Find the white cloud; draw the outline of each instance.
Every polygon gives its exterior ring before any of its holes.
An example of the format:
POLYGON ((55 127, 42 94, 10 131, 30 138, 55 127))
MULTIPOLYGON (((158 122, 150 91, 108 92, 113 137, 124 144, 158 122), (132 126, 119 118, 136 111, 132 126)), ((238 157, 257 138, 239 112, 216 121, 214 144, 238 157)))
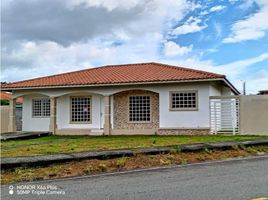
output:
POLYGON ((266 32, 268 29, 268 25, 267 21, 268 17, 268 1, 262 0, 258 0, 257 2, 260 7, 260 10, 256 13, 250 16, 246 19, 245 20, 241 20, 233 24, 231 28, 231 33, 228 37, 223 40, 224 43, 233 43, 250 40, 256 40, 261 38, 265 36, 266 32))
POLYGON ((242 4, 238 6, 240 7, 239 8, 243 10, 247 10, 252 7, 255 1, 256 0, 244 0, 242 4))
POLYGON ((218 49, 214 48, 210 48, 208 49, 207 50, 207 51, 213 53, 218 51, 218 49))
POLYGON ((188 46, 181 46, 172 41, 169 41, 164 44, 164 52, 166 56, 181 56, 186 54, 192 51, 192 47, 193 47, 192 45, 188 46))
POLYGON ((268 53, 264 53, 256 57, 246 59, 233 62, 228 64, 220 65, 216 67, 217 72, 222 73, 227 73, 228 75, 229 76, 234 78, 235 77, 241 73, 242 71, 246 70, 246 68, 252 65, 263 61, 268 59, 268 53))
POLYGON ((200 11, 200 15, 204 15, 202 16, 207 15, 210 13, 206 10, 205 10, 201 12, 200 11))
POLYGON ((234 4, 240 0, 230 0, 228 1, 232 4, 234 4))
POLYGON ((175 35, 179 35, 191 33, 198 32, 206 28, 207 27, 206 23, 205 25, 200 25, 201 23, 201 19, 192 17, 190 17, 183 25, 176 28, 172 31, 172 34, 175 35))
POLYGON ((209 11, 211 12, 220 11, 226 8, 226 6, 220 5, 212 7, 211 7, 209 11))
POLYGON ((246 83, 246 89, 248 94, 252 93, 256 93, 260 90, 267 90, 268 86, 268 71, 263 69, 262 69, 258 71, 245 79, 246 83))
POLYGON ((72 8, 83 5, 86 7, 99 7, 107 9, 109 11, 111 11, 115 9, 124 9, 128 10, 138 5, 140 2, 139 0, 126 0, 128 1, 122 0, 92 0, 68 0, 67 2, 67 6, 70 8, 72 8))
POLYGON ((251 93, 257 93, 260 89, 268 87, 268 81, 266 82, 264 81, 268 79, 263 70, 262 70, 254 75, 255 76, 250 76, 248 77, 244 75, 240 76, 247 71, 249 67, 257 63, 259 63, 268 59, 268 53, 265 53, 258 56, 251 58, 237 61, 222 65, 220 65, 212 67, 213 71, 219 73, 227 75, 227 77, 238 89, 238 90, 242 91, 242 84, 241 80, 243 80, 247 82, 247 91, 251 93), (264 77, 259 76, 262 74, 264 77))
POLYGON ((214 22, 213 25, 214 26, 216 39, 220 38, 222 35, 222 27, 220 23, 214 22))
POLYGON ((202 15, 200 16, 204 16, 209 14, 213 12, 224 10, 226 7, 227 6, 219 5, 218 6, 214 6, 207 10, 204 10, 198 14, 202 15))
MULTIPOLYGON (((85 0, 74 0, 68 1, 54 0, 50 10, 46 12, 31 12, 43 7, 47 2, 44 0, 20 1, 9 0, 14 2, 7 5, 17 5, 10 14, 11 20, 6 21, 19 21, 14 13, 18 13, 18 9, 22 13, 26 10, 29 15, 24 15, 25 21, 31 24, 32 29, 26 31, 16 24, 8 24, 14 28, 7 28, 2 31, 10 31, 9 35, 18 35, 24 37, 12 37, 11 41, 12 45, 8 46, 6 42, 2 47, 1 80, 6 81, 14 81, 53 74, 109 64, 143 62, 150 62, 154 61, 210 71, 225 74, 236 84, 239 85, 240 76, 249 66, 267 59, 268 54, 264 54, 257 57, 231 63, 225 65, 217 66, 213 60, 203 60, 198 56, 193 56, 191 52, 194 46, 182 46, 171 41, 167 42, 165 36, 168 31, 190 11, 200 8, 199 4, 194 4, 186 0, 132 0, 128 1, 122 0, 115 1, 95 0, 97 1, 85 0), (36 32, 33 30, 40 30, 40 21, 47 31, 36 32), (52 19, 56 17, 55 11, 60 11, 61 15, 55 22, 52 19), (67 42, 56 40, 65 36, 67 42), (164 45, 163 52, 159 53, 159 46, 164 45), (48 13, 54 13, 53 17, 47 19, 48 13), (94 34, 89 31, 85 31, 85 29, 94 30, 94 34), (67 34, 67 30, 72 30, 72 34, 67 34), (34 1, 34 10, 31 5, 34 1), (43 3, 37 7, 38 2, 43 3), (67 1, 68 7, 64 6, 67 1), (102 19, 106 17, 108 21, 102 19), (76 29, 70 29, 75 26, 76 29)), ((183 25, 172 31, 174 35, 186 34, 200 31, 208 26, 198 18, 194 17, 190 17, 183 25)), ((265 82, 249 77, 253 80, 251 88, 255 86, 260 88, 265 82)), ((215 23, 216 34, 220 37, 221 33, 221 26, 215 23)), ((213 52, 217 50, 212 48, 207 50, 213 52)), ((207 7, 201 8, 209 11, 207 7)), ((30 26, 21 25, 24 28, 30 26)), ((261 71, 258 75, 265 72, 261 71)))
POLYGON ((112 40, 110 41, 92 40, 87 42, 75 43, 67 47, 63 46, 51 41, 41 42, 25 42, 11 52, 7 52, 3 51, 3 56, 5 56, 5 62, 8 67, 2 68, 1 79, 3 81, 16 81, 31 78, 59 73, 68 71, 72 71, 90 67, 102 65, 122 63, 149 62, 157 60, 158 50, 158 46, 163 39, 161 34, 157 33, 145 33, 143 36, 131 38, 124 43, 118 46, 114 45, 112 40), (15 73, 19 70, 22 73, 15 73))
POLYGON ((194 4, 184 0, 170 0, 164 1, 160 0, 106 1, 99 0, 95 1, 78 0, 68 1, 55 0, 48 9, 40 9, 45 12, 34 12, 34 8, 39 9, 47 3, 45 0, 35 0, 33 1, 14 1, 6 6, 8 13, 9 20, 5 20, 11 27, 5 29, 6 40, 11 39, 2 46, 1 80, 10 81, 15 81, 35 77, 53 74, 66 71, 70 71, 95 65, 152 61, 157 60, 159 45, 163 44, 163 36, 174 23, 182 19, 186 13, 195 8, 194 4), (9 23, 7 21, 19 21, 13 13, 24 12, 26 7, 28 15, 24 15, 24 20, 32 24, 29 26, 24 24, 18 27, 17 24, 9 23), (46 34, 40 27, 40 22, 44 25, 46 34), (102 13, 107 14, 109 19, 105 20, 102 13), (25 30, 25 27, 32 27, 31 30, 25 30), (24 72, 19 74, 13 72, 18 71, 16 70, 24 72), (92 34, 86 30, 93 30, 94 34, 92 34), (48 15, 53 17, 47 19, 48 15), (58 20, 53 20, 56 16, 58 20), (95 9, 86 9, 89 7, 95 9), (64 37, 64 41, 60 40, 64 37))
POLYGON ((213 62, 213 60, 202 60, 198 57, 192 56, 187 58, 165 59, 160 61, 171 64, 183 66, 196 69, 208 71, 212 72, 226 75, 229 80, 233 83, 238 90, 242 91, 242 87, 241 78, 247 82, 247 91, 252 93, 256 93, 262 89, 268 88, 268 71, 263 69, 259 71, 252 75, 246 77, 240 75, 247 71, 249 67, 255 64, 259 63, 268 59, 268 53, 265 53, 258 56, 251 58, 236 61, 222 65, 218 65, 213 62))

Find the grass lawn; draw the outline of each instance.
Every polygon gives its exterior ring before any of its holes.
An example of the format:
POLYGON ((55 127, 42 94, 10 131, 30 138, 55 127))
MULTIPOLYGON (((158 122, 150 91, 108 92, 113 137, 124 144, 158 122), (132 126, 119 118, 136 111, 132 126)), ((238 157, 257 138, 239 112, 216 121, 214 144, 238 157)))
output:
POLYGON ((214 136, 208 135, 210 136, 101 136, 97 137, 81 136, 49 136, 32 139, 12 141, 7 141, 1 142, 1 157, 21 156, 44 155, 48 154, 65 153, 69 153, 87 151, 92 151, 114 149, 131 148, 144 147, 155 146, 176 145, 192 143, 212 142, 232 140, 242 140, 262 138, 268 138, 263 136, 214 136))

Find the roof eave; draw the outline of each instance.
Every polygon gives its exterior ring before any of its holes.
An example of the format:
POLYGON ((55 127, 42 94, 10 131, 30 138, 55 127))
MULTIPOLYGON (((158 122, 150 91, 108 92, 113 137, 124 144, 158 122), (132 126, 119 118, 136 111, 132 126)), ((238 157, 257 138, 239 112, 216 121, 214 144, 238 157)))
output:
POLYGON ((233 91, 235 95, 240 95, 240 93, 230 81, 225 77, 226 78, 223 78, 224 83, 233 91))

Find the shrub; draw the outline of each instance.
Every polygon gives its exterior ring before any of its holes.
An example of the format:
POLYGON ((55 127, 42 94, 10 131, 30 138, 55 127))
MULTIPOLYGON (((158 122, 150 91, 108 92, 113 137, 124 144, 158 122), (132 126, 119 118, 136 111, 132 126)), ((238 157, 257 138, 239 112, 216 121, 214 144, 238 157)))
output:
POLYGON ((170 160, 166 160, 160 159, 160 164, 163 165, 167 165, 171 164, 171 161, 170 160))
POLYGON ((176 147, 170 149, 170 153, 173 154, 182 152, 181 151, 181 147, 178 145, 174 146, 176 147))
POLYGON ((119 158, 116 162, 116 166, 118 167, 122 167, 125 166, 125 165, 128 160, 128 158, 126 157, 121 157, 123 158, 119 158))
POLYGON ((98 169, 103 172, 107 170, 107 166, 104 164, 102 163, 98 165, 98 169))
POLYGON ((9 100, 1 99, 0 101, 0 105, 9 105, 9 100))
POLYGON ((213 153, 213 151, 207 148, 205 148, 204 151, 209 154, 213 153))

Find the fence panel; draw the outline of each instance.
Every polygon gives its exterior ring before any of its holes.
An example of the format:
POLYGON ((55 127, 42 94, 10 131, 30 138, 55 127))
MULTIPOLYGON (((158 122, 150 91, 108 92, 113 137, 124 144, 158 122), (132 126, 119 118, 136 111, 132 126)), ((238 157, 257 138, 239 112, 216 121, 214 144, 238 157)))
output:
POLYGON ((211 133, 213 134, 226 133, 230 133, 234 135, 238 133, 239 129, 239 99, 235 98, 222 98, 224 99, 219 98, 215 98, 215 99, 211 98, 210 101, 210 121, 211 133))

